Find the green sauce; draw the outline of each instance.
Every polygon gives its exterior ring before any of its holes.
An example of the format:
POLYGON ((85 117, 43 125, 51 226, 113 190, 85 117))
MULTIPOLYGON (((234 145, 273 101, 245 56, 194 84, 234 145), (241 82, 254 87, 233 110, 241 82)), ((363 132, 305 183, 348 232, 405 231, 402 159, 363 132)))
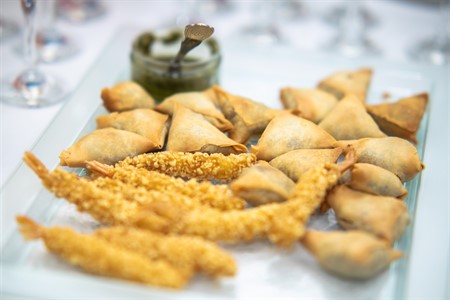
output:
POLYGON ((181 63, 181 71, 179 76, 173 76, 168 71, 170 62, 176 54, 152 53, 157 44, 159 48, 179 46, 183 37, 182 32, 178 31, 172 31, 162 37, 158 37, 151 32, 147 32, 140 35, 133 44, 133 49, 131 55, 131 69, 132 80, 143 86, 157 101, 161 101, 165 98, 175 93, 204 90, 218 83, 218 79, 220 60, 220 55, 217 41, 213 39, 209 39, 198 47, 208 47, 209 56, 203 57, 196 57, 188 56, 183 59, 181 63))

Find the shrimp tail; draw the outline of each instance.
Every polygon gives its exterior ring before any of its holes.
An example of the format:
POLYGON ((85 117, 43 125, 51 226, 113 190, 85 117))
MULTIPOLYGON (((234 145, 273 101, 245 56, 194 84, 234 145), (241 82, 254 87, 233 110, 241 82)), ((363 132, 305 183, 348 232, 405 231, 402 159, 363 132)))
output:
POLYGON ((28 217, 20 215, 16 217, 16 220, 19 225, 19 230, 26 241, 27 240, 33 240, 41 238, 43 234, 44 230, 44 228, 28 217))
POLYGON ((86 163, 85 164, 87 169, 94 173, 99 175, 108 177, 112 177, 114 172, 114 167, 109 165, 103 164, 97 161, 86 161, 86 163))
POLYGON ((32 153, 28 151, 26 151, 23 156, 23 160, 33 171, 35 173, 42 179, 47 175, 50 174, 48 170, 42 162, 32 153))
POLYGON ((350 149, 347 153, 344 160, 340 163, 338 165, 339 172, 342 174, 347 170, 349 169, 357 162, 358 158, 355 150, 354 149, 350 149))

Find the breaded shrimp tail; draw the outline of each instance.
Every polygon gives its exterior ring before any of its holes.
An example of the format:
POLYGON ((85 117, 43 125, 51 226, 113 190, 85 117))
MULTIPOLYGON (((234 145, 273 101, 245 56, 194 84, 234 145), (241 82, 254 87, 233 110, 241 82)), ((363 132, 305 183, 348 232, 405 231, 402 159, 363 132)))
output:
POLYGON ((17 215, 16 220, 19 225, 19 230, 26 241, 27 240, 35 240, 41 238, 43 234, 43 230, 42 226, 41 226, 29 218, 28 218, 24 216, 18 216, 17 215))
POLYGON ((23 161, 35 172, 38 177, 42 179, 47 175, 50 174, 48 170, 42 162, 32 153, 28 151, 26 151, 23 157, 23 161))

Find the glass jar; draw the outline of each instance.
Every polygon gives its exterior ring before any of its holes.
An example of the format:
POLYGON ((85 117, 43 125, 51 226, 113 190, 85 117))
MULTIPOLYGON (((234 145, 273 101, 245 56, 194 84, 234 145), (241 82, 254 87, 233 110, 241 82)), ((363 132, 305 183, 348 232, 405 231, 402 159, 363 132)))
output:
POLYGON ((186 55, 181 62, 181 70, 179 74, 169 74, 169 68, 170 62, 176 55, 184 37, 183 32, 179 30, 174 29, 161 34, 154 32, 145 32, 139 35, 134 41, 130 58, 131 60, 131 72, 132 80, 138 83, 146 89, 157 101, 161 101, 165 98, 173 94, 181 92, 196 91, 204 90, 219 82, 219 69, 221 58, 218 42, 214 38, 210 38, 205 41, 186 55))

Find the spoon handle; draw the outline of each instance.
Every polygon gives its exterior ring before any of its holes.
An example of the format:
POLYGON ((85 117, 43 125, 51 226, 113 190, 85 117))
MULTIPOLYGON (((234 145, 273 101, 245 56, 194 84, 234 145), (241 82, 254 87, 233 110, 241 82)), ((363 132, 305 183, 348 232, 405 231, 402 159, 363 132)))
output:
POLYGON ((169 73, 173 76, 180 73, 181 69, 181 61, 188 52, 199 45, 202 41, 201 40, 197 40, 186 38, 181 44, 181 45, 180 49, 175 58, 171 61, 169 69, 169 73))

